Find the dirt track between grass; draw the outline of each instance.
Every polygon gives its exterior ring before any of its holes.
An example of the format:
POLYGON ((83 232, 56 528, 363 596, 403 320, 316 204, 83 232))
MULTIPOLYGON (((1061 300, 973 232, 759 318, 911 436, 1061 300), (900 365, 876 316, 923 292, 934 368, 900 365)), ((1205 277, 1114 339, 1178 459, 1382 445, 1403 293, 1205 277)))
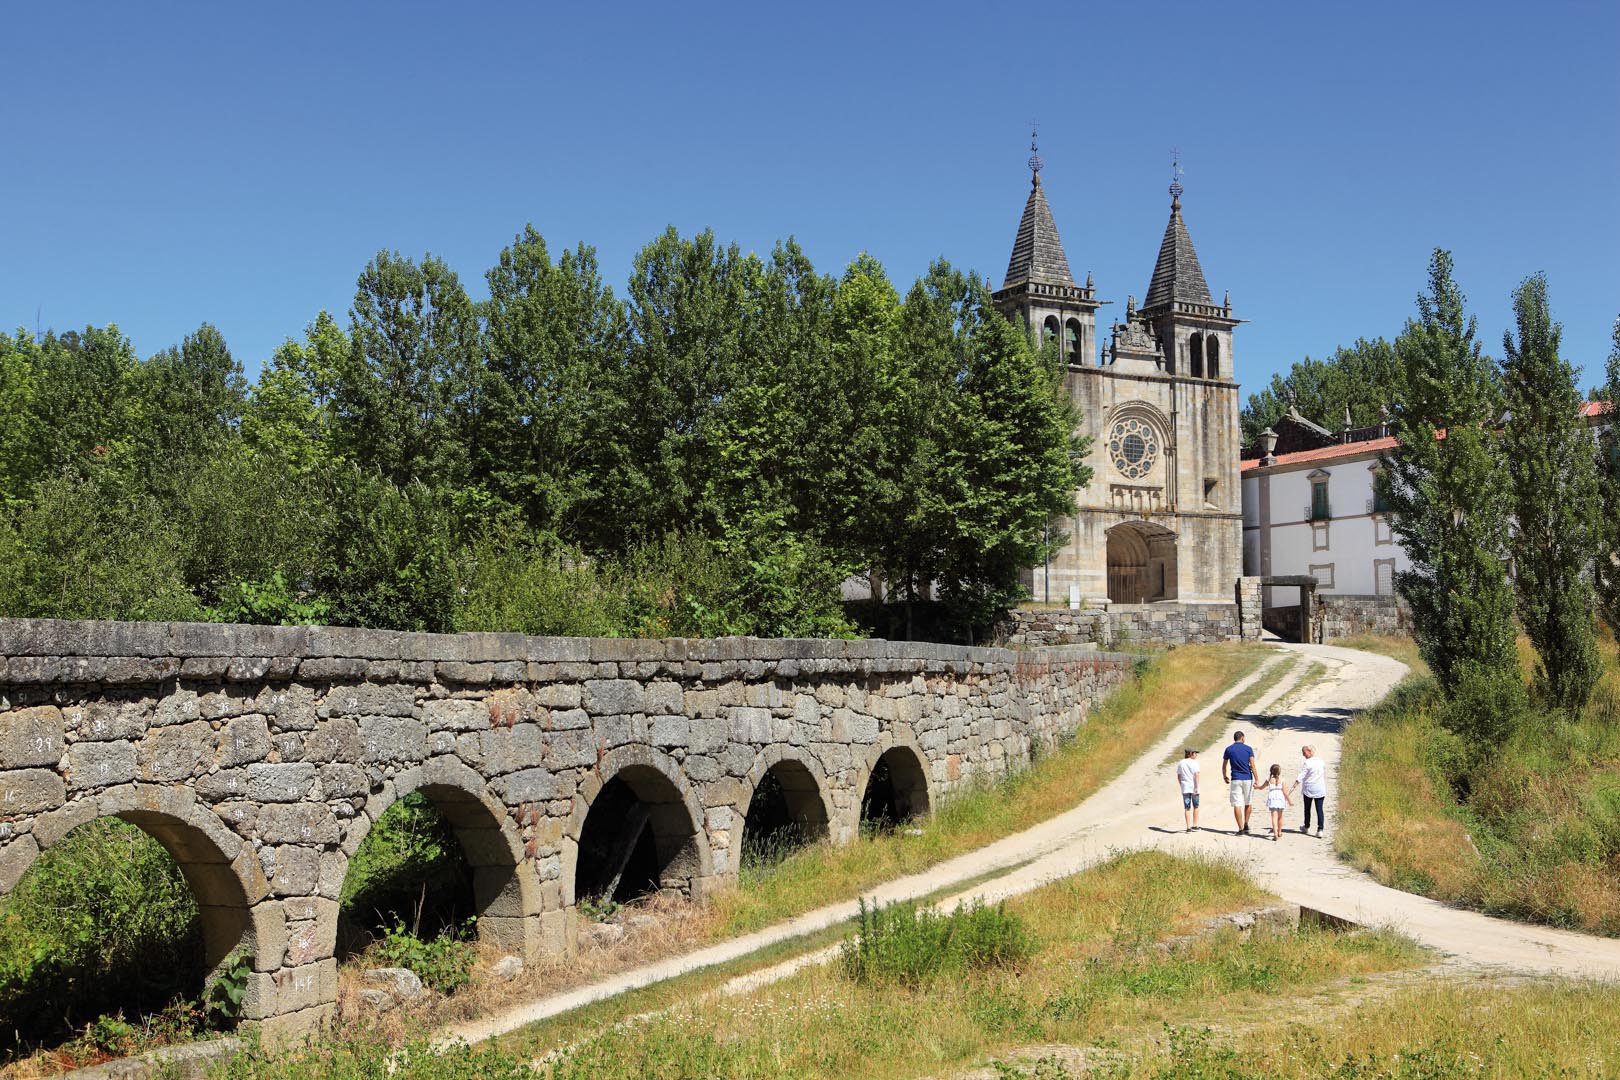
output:
MULTIPOLYGON (((1262 886, 1285 900, 1363 925, 1391 926, 1454 961, 1503 971, 1620 979, 1620 940, 1546 928, 1465 911, 1384 886, 1337 860, 1331 841, 1341 729, 1358 711, 1378 703, 1407 672, 1405 666, 1388 657, 1332 646, 1286 645, 1281 656, 1261 666, 1203 709, 1191 714, 1108 785, 1074 808, 1023 832, 867 892, 867 899, 885 903, 933 895, 969 881, 979 882, 942 902, 1003 900, 1088 868, 1117 850, 1141 847, 1232 858, 1262 886), (1326 838, 1300 835, 1298 806, 1288 811, 1282 841, 1268 839, 1265 808, 1256 807, 1251 835, 1238 835, 1220 775, 1220 754, 1230 732, 1203 750, 1203 829, 1185 833, 1173 765, 1165 760, 1210 716, 1228 707, 1281 662, 1294 668, 1249 708, 1242 722, 1262 770, 1277 760, 1291 784, 1305 743, 1313 744, 1327 767, 1329 824, 1326 838), (1312 660, 1326 669, 1306 680, 1312 660)), ((530 1002, 499 1015, 456 1025, 442 1033, 447 1038, 478 1042, 622 992, 730 961, 853 918, 857 905, 852 901, 828 906, 737 939, 643 966, 565 993, 530 1002)), ((831 955, 820 950, 732 980, 725 990, 745 990, 775 981, 831 955)))

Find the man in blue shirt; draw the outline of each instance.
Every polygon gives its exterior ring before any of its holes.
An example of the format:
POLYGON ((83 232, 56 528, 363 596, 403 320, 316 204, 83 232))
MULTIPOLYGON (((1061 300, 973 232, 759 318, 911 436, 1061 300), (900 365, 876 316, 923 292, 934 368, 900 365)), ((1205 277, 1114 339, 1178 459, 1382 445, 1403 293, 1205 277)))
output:
POLYGON ((1252 809, 1252 800, 1256 762, 1256 755, 1252 748, 1246 744, 1243 730, 1234 731, 1232 744, 1227 747, 1222 758, 1223 779, 1229 783, 1230 803, 1234 812, 1239 834, 1249 833, 1249 820, 1252 809))

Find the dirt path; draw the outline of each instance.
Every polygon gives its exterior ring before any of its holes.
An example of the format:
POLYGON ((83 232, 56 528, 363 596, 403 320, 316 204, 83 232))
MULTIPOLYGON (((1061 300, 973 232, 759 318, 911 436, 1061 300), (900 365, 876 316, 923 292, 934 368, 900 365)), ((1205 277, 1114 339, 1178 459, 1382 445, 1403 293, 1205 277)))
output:
MULTIPOLYGON (((1001 870, 1007 871, 949 898, 943 904, 979 898, 992 902, 1027 892, 1095 864, 1117 849, 1150 846, 1177 853, 1203 853, 1235 859, 1262 886, 1286 900, 1362 924, 1391 926, 1456 961, 1517 972, 1620 978, 1620 941, 1524 924, 1464 911, 1383 886, 1337 861, 1331 842, 1341 727, 1354 713, 1381 700, 1407 671, 1398 661, 1374 654, 1329 646, 1289 645, 1284 656, 1268 662, 1207 707, 1188 717, 1111 783, 1072 810, 1004 840, 871 890, 868 897, 885 903, 932 894, 1001 870), (1248 711, 1272 719, 1268 725, 1246 727, 1262 768, 1280 760, 1290 783, 1297 771, 1302 744, 1312 743, 1325 762, 1328 777, 1329 835, 1321 840, 1286 831, 1280 843, 1264 837, 1266 812, 1256 809, 1253 836, 1238 836, 1220 777, 1220 754, 1229 732, 1203 751, 1204 829, 1186 834, 1170 756, 1207 718, 1237 699, 1280 662, 1294 667, 1248 711), (1307 678, 1312 660, 1323 666, 1317 677, 1307 678)), ((476 1042, 606 997, 730 960, 854 917, 855 903, 832 905, 745 937, 631 970, 570 992, 535 1001, 498 1016, 455 1026, 444 1035, 476 1042)), ((824 950, 735 979, 728 989, 749 989, 778 980, 830 955, 824 950)), ((1298 829, 1298 807, 1288 812, 1286 825, 1298 829)))

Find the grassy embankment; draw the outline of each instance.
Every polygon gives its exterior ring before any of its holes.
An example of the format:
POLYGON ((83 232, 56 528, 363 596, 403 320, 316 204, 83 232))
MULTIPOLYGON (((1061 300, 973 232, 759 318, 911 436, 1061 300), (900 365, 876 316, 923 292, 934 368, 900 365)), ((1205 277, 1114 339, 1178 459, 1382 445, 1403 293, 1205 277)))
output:
POLYGON ((990 1060, 998 1077, 1233 1080, 1264 1077, 1274 1080, 1472 1080, 1534 1076, 1602 1077, 1616 1074, 1620 1053, 1610 1034, 1620 1022, 1620 992, 1599 985, 1545 982, 1492 984, 1475 973, 1408 975, 1428 958, 1408 942, 1388 932, 1306 930, 1297 934, 1240 936, 1230 928, 1166 942, 1198 928, 1209 915, 1264 903, 1259 891, 1229 865, 1138 850, 1009 902, 995 920, 962 920, 962 936, 979 951, 913 933, 890 943, 888 964, 833 964, 801 971, 786 981, 735 996, 705 994, 715 982, 701 973, 649 991, 655 1015, 632 1016, 633 1004, 617 1000, 567 1014, 494 1044, 433 1055, 419 1044, 403 1052, 359 1029, 300 1055, 246 1056, 232 1064, 227 1080, 304 1080, 392 1075, 397 1080, 568 1080, 632 1076, 679 1080, 947 1077, 990 1060))
MULTIPOLYGON (((1472 754, 1441 726, 1439 695, 1410 642, 1384 641, 1343 642, 1377 649, 1413 665, 1414 673, 1388 700, 1346 728, 1340 772, 1340 822, 1336 843, 1347 859, 1388 885, 1483 911, 1599 933, 1620 934, 1620 668, 1613 636, 1605 633, 1601 646, 1608 668, 1591 705, 1579 719, 1548 712, 1533 712, 1510 743, 1486 754, 1472 754)), ((1521 638, 1520 657, 1528 673, 1535 654, 1521 638)))

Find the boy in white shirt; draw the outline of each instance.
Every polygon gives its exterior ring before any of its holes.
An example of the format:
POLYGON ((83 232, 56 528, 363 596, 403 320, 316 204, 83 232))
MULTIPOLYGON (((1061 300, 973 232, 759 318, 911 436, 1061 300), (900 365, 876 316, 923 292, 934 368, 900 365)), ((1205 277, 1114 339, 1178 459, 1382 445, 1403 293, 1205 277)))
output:
POLYGON ((1185 748, 1184 758, 1177 766, 1176 773, 1183 804, 1186 831, 1191 831, 1198 826, 1200 800, 1199 787, 1199 775, 1200 769, 1196 759, 1198 751, 1192 748, 1185 748))

